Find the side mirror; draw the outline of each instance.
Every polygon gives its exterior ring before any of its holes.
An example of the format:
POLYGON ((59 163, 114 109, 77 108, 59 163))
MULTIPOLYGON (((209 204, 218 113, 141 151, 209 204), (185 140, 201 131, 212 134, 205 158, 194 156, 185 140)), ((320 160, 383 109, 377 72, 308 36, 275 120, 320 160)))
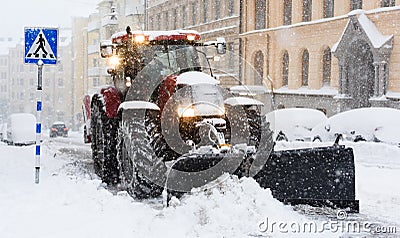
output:
POLYGON ((221 37, 219 38, 217 38, 216 46, 217 48, 217 53, 220 54, 225 54, 226 52, 226 43, 225 38, 221 37))
POLYGON ((114 55, 114 47, 111 41, 102 41, 100 44, 100 53, 102 58, 108 58, 114 55))

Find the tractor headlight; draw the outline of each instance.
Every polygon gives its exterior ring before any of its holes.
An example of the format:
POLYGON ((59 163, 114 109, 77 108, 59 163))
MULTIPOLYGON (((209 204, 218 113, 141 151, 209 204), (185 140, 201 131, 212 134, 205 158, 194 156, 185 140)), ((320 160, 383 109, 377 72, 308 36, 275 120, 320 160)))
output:
POLYGON ((194 117, 195 115, 195 111, 193 107, 189 106, 190 107, 178 107, 178 113, 179 117, 194 117))
POLYGON ((117 56, 115 55, 109 58, 109 65, 114 68, 115 68, 119 65, 120 61, 120 58, 117 56))
POLYGON ((190 41, 195 41, 196 37, 197 36, 193 34, 189 34, 188 36, 187 34, 187 40, 190 41))
POLYGON ((133 38, 135 43, 141 44, 145 42, 146 38, 145 35, 138 34, 140 35, 135 35, 133 38))

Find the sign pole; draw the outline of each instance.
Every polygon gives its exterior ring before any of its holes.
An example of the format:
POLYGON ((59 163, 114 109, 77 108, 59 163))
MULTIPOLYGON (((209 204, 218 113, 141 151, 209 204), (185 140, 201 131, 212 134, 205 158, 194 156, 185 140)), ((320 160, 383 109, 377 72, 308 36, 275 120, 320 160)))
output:
POLYGON ((40 153, 41 147, 40 149, 41 137, 41 121, 42 101, 42 79, 43 61, 39 60, 37 64, 38 66, 38 75, 37 96, 37 113, 36 134, 36 143, 35 164, 35 183, 38 184, 39 182, 40 160, 40 153))
POLYGON ((36 109, 37 107, 37 111, 36 136, 35 159, 35 183, 38 184, 39 182, 40 162, 41 140, 41 129, 42 131, 41 122, 42 100, 42 76, 43 66, 47 64, 53 65, 57 64, 58 56, 57 52, 58 50, 58 28, 30 27, 32 28, 25 27, 24 31, 25 39, 25 46, 24 63, 29 64, 37 64, 38 68, 37 100, 36 109))

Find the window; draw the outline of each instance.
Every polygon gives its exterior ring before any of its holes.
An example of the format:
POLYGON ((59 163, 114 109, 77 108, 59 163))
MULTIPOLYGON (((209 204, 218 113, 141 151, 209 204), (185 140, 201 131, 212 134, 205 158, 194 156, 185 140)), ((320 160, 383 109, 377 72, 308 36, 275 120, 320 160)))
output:
POLYGON ((262 85, 263 77, 264 57, 264 56, 262 52, 261 51, 257 51, 256 55, 255 53, 254 66, 256 74, 255 77, 255 82, 256 84, 259 83, 262 85))
POLYGON ((207 21, 207 13, 208 9, 207 4, 208 6, 207 1, 208 0, 203 0, 203 22, 206 23, 207 21))
POLYGON ((228 43, 227 44, 228 58, 228 62, 229 68, 233 69, 234 67, 234 46, 233 42, 230 42, 228 43))
POLYGON ((169 20, 168 11, 164 13, 165 18, 164 16, 165 20, 164 19, 165 22, 165 29, 168 30, 169 30, 169 20))
POLYGON ((362 0, 351 0, 351 3, 350 10, 362 9, 362 0))
POLYGON ((173 27, 174 30, 177 29, 177 17, 178 19, 177 9, 175 8, 173 12, 174 12, 173 15, 174 23, 173 25, 174 29, 173 27))
POLYGON ((93 67, 97 67, 98 65, 98 59, 92 59, 93 67))
POLYGON ((323 16, 325 18, 333 17, 334 15, 334 0, 324 0, 324 4, 323 9, 324 9, 323 16))
POLYGON ((161 23, 161 14, 157 14, 156 18, 157 16, 157 29, 160 30, 161 30, 161 25, 160 27, 161 23))
POLYGON ((182 6, 182 27, 183 29, 186 25, 186 6, 184 6, 186 5, 182 6))
POLYGON ((284 25, 291 25, 292 21, 292 1, 290 0, 285 0, 284 3, 284 21, 283 19, 284 25))
POLYGON ((309 67, 309 53, 307 49, 303 51, 302 60, 302 85, 304 86, 308 86, 309 67))
POLYGON ((303 14, 302 18, 303 22, 311 21, 312 17, 312 0, 303 0, 303 14))
POLYGON ((99 78, 93 78, 93 87, 95 87, 99 86, 99 78))
POLYGON ((59 87, 63 87, 64 86, 63 82, 63 78, 59 78, 58 81, 58 85, 59 87))
POLYGON ((2 79, 7 79, 7 73, 5 72, 1 72, 0 77, 2 79))
POLYGON ((284 86, 288 85, 289 71, 289 55, 287 51, 285 51, 283 56, 282 63, 282 78, 283 86, 284 86))
POLYGON ((215 20, 221 19, 220 18, 220 6, 221 8, 220 4, 220 0, 215 0, 215 20))
POLYGON ((24 79, 22 78, 19 79, 19 84, 20 86, 24 86, 24 79))
POLYGON ((149 26, 150 24, 150 29, 153 30, 154 30, 154 21, 152 16, 150 19, 150 23, 149 26))
POLYGON ((228 15, 231 16, 234 14, 234 0, 229 0, 228 5, 228 15))
POLYGON ((195 2, 193 3, 192 4, 192 25, 196 25, 197 17, 197 13, 196 2, 195 2))
POLYGON ((381 7, 390 7, 395 6, 395 0, 382 0, 381 3, 381 7))
POLYGON ((323 59, 323 84, 325 85, 329 85, 331 77, 331 50, 328 46, 328 48, 324 50, 323 59))
POLYGON ((265 29, 266 25, 266 1, 264 0, 256 0, 255 3, 255 28, 256 30, 261 29, 265 29))

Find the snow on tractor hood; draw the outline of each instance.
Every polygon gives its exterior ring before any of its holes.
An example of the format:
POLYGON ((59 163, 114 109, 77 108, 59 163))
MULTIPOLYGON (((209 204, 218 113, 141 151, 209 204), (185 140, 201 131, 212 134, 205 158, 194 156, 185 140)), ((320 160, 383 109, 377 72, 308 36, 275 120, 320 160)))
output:
POLYGON ((160 108, 156 105, 154 103, 143 101, 128 101, 121 103, 118 109, 118 111, 122 109, 124 110, 135 109, 145 109, 156 110, 160 110, 160 108))
POLYGON ((219 81, 209 75, 202 72, 192 71, 191 72, 187 72, 183 73, 176 78, 176 84, 179 85, 188 85, 205 84, 218 85, 219 83, 219 81))

